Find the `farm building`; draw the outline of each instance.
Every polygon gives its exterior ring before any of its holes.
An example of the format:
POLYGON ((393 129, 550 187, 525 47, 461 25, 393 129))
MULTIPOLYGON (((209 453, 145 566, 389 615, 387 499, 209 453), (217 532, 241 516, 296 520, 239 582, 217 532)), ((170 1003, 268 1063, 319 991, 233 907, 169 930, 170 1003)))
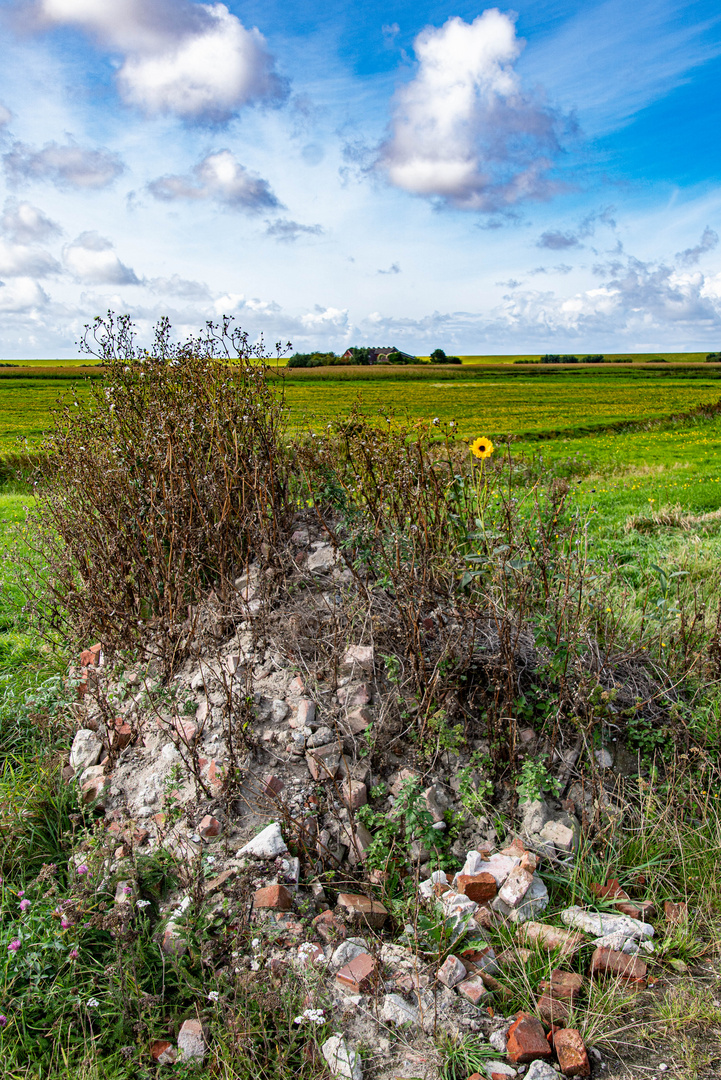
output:
MULTIPOLYGON (((385 362, 390 354, 397 353, 406 360, 415 360, 416 357, 406 353, 392 346, 386 347, 373 347, 368 350, 368 360, 370 364, 381 363, 385 362)), ((352 361, 354 356, 354 350, 350 348, 343 354, 342 359, 352 361)))

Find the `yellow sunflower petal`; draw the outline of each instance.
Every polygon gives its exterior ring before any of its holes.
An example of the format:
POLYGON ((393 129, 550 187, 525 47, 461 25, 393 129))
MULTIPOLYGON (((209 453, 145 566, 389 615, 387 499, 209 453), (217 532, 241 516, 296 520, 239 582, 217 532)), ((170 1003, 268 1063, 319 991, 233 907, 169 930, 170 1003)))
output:
POLYGON ((471 452, 476 458, 483 459, 490 457, 494 451, 494 447, 490 439, 479 437, 471 444, 470 448, 471 452))

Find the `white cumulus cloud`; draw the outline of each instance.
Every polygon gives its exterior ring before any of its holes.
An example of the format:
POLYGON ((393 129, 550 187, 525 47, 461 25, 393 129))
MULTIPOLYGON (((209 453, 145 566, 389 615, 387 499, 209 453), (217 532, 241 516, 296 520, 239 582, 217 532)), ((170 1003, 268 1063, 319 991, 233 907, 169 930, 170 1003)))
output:
POLYGON ((222 3, 198 4, 183 0, 80 0, 40 0, 40 16, 47 25, 75 25, 94 36, 101 47, 123 56, 117 75, 119 91, 126 102, 149 113, 171 113, 192 121, 224 121, 250 102, 282 100, 287 94, 286 83, 275 73, 275 65, 262 34, 256 28, 248 29, 222 3))
POLYGON ((141 283, 133 270, 122 263, 116 253, 111 242, 94 231, 86 231, 79 235, 74 241, 63 248, 63 259, 67 270, 79 281, 90 284, 136 285, 141 283))
POLYGON ((51 141, 38 150, 21 142, 15 142, 9 151, 3 155, 3 165, 9 183, 14 186, 31 181, 49 181, 61 188, 72 188, 84 190, 98 190, 109 186, 125 170, 120 156, 104 148, 94 149, 82 147, 73 142, 63 145, 51 141))
POLYGON ((0 281, 0 311, 6 314, 15 314, 22 313, 45 307, 49 303, 49 298, 40 285, 30 277, 16 278, 10 285, 0 281))
POLYGON ((25 244, 48 239, 61 233, 59 225, 47 216, 42 210, 26 201, 18 201, 13 198, 9 198, 5 201, 2 217, 0 217, 0 231, 16 243, 25 244))
POLYGON ((0 101, 0 131, 9 124, 12 118, 12 112, 0 101))
POLYGON ((0 275, 10 277, 20 277, 27 276, 39 278, 60 272, 61 266, 51 254, 40 247, 21 244, 15 244, 0 238, 0 275))
POLYGON ((169 174, 153 181, 147 186, 153 196, 164 201, 187 200, 211 200, 233 209, 242 209, 252 211, 278 208, 282 206, 266 180, 246 169, 229 150, 225 149, 208 155, 196 165, 190 174, 169 174))
POLYGON ((427 27, 413 42, 418 64, 416 76, 396 92, 390 136, 381 147, 377 165, 394 185, 412 194, 433 198, 462 209, 489 212, 503 211, 526 199, 548 198, 557 187, 548 173, 559 150, 558 117, 543 102, 530 97, 523 90, 514 66, 522 48, 511 17, 491 8, 470 23, 453 16, 441 28, 427 27))

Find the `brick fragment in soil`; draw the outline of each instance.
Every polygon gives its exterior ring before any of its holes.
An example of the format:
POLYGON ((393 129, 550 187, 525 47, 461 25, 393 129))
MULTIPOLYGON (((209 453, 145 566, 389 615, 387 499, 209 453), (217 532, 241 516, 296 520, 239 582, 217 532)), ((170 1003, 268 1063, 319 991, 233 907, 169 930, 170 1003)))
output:
POLYGON ((619 977, 630 981, 639 984, 645 980, 647 969, 646 963, 637 956, 628 954, 603 947, 599 947, 594 952, 591 963, 591 974, 597 977, 607 975, 619 977))
POLYGON ((509 1060, 515 1064, 528 1064, 537 1060, 550 1060, 552 1052, 547 1040, 543 1027, 540 1021, 528 1013, 520 1013, 509 1029, 507 1036, 507 1052, 509 1060))
POLYGON ((376 981, 378 973, 378 965, 376 960, 367 953, 362 952, 337 972, 336 981, 339 986, 355 994, 365 994, 371 991, 376 981))
POLYGON ((586 1048, 583 1039, 577 1030, 567 1028, 554 1033, 553 1042, 553 1048, 558 1060, 562 1073, 567 1077, 590 1077, 590 1064, 586 1048))

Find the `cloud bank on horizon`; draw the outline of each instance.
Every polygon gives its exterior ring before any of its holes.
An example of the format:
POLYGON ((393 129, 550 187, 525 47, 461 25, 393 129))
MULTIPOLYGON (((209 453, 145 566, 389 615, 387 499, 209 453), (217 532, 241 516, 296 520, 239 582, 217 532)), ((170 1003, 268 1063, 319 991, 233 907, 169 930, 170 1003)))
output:
POLYGON ((711 135, 721 121, 721 26, 712 0, 642 0, 630 11, 617 0, 527 0, 508 9, 369 0, 361 16, 351 4, 228 3, 164 0, 0 0, 0 18, 6 57, 0 81, 0 356, 72 356, 83 325, 110 306, 146 325, 167 314, 182 333, 222 314, 233 314, 253 334, 336 350, 365 340, 423 353, 439 345, 456 352, 607 351, 721 348, 721 145, 711 135))

